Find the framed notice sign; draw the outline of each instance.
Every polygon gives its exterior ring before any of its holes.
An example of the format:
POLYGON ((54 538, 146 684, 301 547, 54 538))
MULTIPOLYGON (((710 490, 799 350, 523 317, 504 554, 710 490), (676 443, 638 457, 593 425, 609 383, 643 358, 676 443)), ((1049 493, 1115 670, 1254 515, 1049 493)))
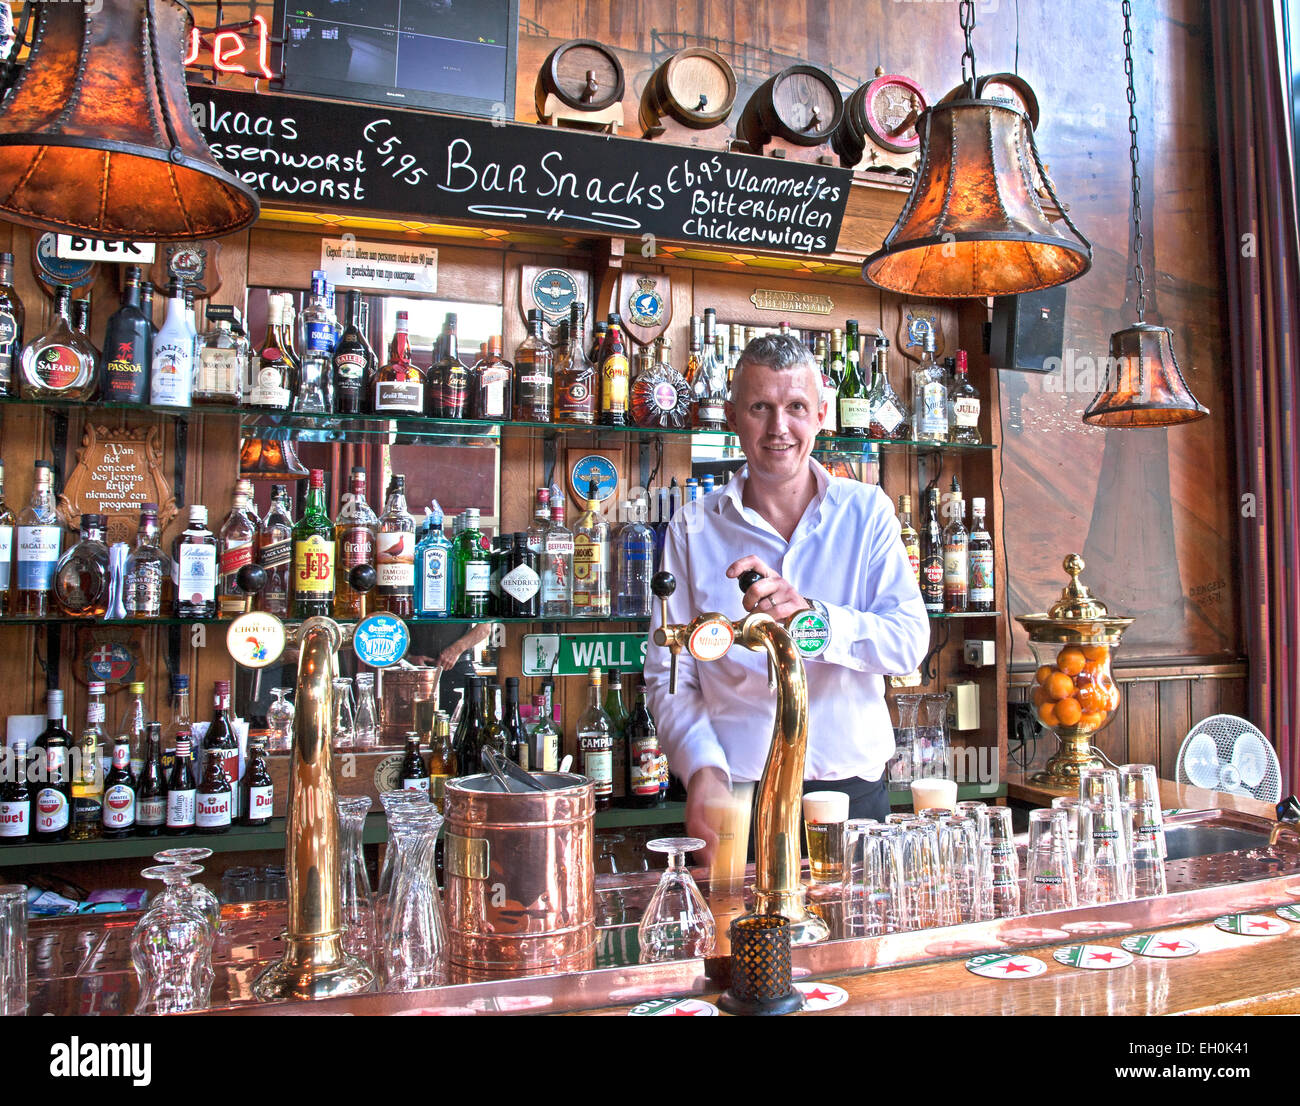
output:
POLYGON ((485 116, 502 121, 513 118, 519 0, 322 0, 318 4, 299 0, 275 0, 276 27, 282 42, 282 88, 332 98, 433 109, 485 116))

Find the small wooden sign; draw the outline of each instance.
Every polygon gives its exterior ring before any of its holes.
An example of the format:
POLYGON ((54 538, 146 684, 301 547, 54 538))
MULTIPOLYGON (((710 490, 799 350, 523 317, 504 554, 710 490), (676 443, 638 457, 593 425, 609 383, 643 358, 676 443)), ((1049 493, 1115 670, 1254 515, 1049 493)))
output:
POLYGON ((163 452, 160 432, 158 426, 107 428, 87 421, 74 467, 59 498, 58 512, 64 524, 73 529, 78 527, 81 514, 85 512, 104 514, 108 521, 107 542, 128 541, 135 532, 141 505, 150 501, 158 504, 160 531, 164 530, 177 512, 175 492, 162 473, 163 452))
POLYGON ((562 267, 524 264, 520 268, 520 289, 519 302, 521 319, 526 322, 528 310, 541 310, 546 323, 550 328, 569 318, 570 305, 575 301, 586 304, 586 322, 589 329, 595 314, 592 302, 590 276, 587 272, 570 270, 562 267))
POLYGON ((916 303, 906 302, 901 307, 896 337, 895 349, 909 359, 917 362, 921 360, 924 344, 924 334, 927 328, 933 328, 935 343, 935 359, 940 362, 945 356, 955 356, 956 317, 953 308, 926 303, 916 303))
POLYGON ((757 309, 775 311, 787 314, 796 313, 830 315, 834 307, 834 302, 829 295, 760 288, 754 290, 749 299, 757 309))
POLYGON ((618 308, 626 331, 641 346, 652 344, 665 330, 672 320, 672 298, 671 279, 667 273, 651 273, 623 270, 619 276, 618 308))

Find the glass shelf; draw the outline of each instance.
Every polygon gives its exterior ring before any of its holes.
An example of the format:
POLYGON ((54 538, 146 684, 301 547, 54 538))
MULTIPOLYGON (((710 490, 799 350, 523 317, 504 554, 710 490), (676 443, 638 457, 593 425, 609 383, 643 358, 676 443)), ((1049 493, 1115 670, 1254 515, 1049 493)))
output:
POLYGON ((928 617, 933 620, 950 620, 992 618, 1000 618, 1002 613, 997 611, 981 612, 974 612, 968 611, 966 612, 928 613, 928 617))
MULTIPOLYGON (((45 624, 136 627, 201 625, 210 626, 230 625, 233 619, 205 619, 170 617, 126 619, 91 619, 62 616, 40 617, 0 617, 0 626, 28 626, 45 624)), ((531 618, 508 616, 485 615, 477 618, 408 618, 404 620, 408 625, 470 624, 497 623, 524 624, 547 623, 613 625, 637 624, 648 625, 650 616, 552 616, 531 618)), ((283 624, 290 629, 300 626, 304 619, 286 619, 283 624)), ((358 624, 359 619, 340 619, 333 620, 344 627, 358 624)))

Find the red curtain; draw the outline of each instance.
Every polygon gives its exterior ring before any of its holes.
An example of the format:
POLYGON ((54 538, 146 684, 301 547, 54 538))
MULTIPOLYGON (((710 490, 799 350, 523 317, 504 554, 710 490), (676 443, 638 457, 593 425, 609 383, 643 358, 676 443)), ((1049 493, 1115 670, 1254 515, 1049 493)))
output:
POLYGON ((1300 303, 1295 185, 1291 141, 1289 79, 1284 62, 1282 0, 1253 3, 1211 3, 1230 341, 1234 384, 1239 486, 1243 494, 1241 523, 1241 583, 1249 667, 1249 717, 1274 743, 1282 760, 1283 795, 1300 793, 1300 757, 1296 733, 1300 672, 1300 514, 1294 497, 1300 468, 1296 439, 1300 383, 1293 315, 1300 303))

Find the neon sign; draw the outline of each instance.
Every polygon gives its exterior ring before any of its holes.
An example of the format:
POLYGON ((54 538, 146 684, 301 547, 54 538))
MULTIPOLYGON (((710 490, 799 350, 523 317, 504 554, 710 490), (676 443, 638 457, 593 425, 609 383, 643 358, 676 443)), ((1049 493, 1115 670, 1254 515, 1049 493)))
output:
POLYGON ((224 27, 202 32, 197 26, 191 29, 188 51, 184 60, 186 66, 196 65, 204 46, 210 50, 212 67, 218 72, 270 79, 276 78, 269 65, 270 43, 269 29, 264 16, 254 15, 249 23, 236 25, 240 30, 224 27), (255 55, 255 60, 249 58, 250 53, 255 55), (211 35, 211 43, 204 41, 211 35))

